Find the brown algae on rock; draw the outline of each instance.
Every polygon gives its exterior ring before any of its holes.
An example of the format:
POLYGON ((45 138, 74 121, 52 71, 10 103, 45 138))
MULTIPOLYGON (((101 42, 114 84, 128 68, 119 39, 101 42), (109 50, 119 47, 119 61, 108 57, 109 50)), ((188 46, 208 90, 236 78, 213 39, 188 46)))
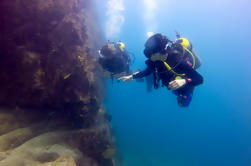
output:
POLYGON ((95 17, 95 13, 92 9, 92 0, 86 0, 0 0, 0 31, 2 35, 0 39, 0 78, 1 82, 0 91, 0 166, 114 166, 113 157, 115 150, 107 148, 113 146, 109 122, 106 111, 102 107, 102 102, 104 97, 103 90, 104 85, 103 78, 99 77, 101 72, 96 60, 98 54, 96 50, 101 47, 102 39, 95 17))

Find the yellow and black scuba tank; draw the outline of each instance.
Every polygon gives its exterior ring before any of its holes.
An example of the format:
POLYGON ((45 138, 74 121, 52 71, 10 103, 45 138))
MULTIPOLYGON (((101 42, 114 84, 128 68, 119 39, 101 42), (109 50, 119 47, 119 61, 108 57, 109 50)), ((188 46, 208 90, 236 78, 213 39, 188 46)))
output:
POLYGON ((125 44, 120 41, 116 43, 117 47, 121 50, 119 51, 123 51, 121 52, 125 51, 125 44))
POLYGON ((201 61, 199 57, 194 50, 192 45, 191 42, 187 41, 189 40, 185 38, 181 38, 180 35, 177 35, 178 38, 175 40, 174 44, 179 44, 182 48, 184 53, 184 57, 186 61, 192 68, 197 69, 201 66, 201 61))

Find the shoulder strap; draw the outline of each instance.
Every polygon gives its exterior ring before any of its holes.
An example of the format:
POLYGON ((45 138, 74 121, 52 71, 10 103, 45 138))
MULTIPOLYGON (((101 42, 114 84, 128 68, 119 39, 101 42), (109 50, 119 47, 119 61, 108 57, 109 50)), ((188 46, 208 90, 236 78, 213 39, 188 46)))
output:
POLYGON ((183 47, 188 53, 191 57, 193 61, 192 64, 192 68, 195 68, 195 58, 192 52, 186 48, 184 47, 183 47))

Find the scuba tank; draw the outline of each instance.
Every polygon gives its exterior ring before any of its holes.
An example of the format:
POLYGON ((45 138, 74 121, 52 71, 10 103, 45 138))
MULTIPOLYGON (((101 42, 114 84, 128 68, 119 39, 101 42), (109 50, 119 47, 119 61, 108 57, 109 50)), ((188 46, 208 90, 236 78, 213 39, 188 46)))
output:
POLYGON ((192 43, 187 39, 186 38, 182 38, 180 34, 177 31, 176 33, 176 37, 177 39, 172 43, 172 47, 181 47, 182 49, 183 54, 184 52, 184 58, 188 64, 190 66, 194 69, 198 69, 201 65, 201 60, 194 50, 193 47, 192 43))

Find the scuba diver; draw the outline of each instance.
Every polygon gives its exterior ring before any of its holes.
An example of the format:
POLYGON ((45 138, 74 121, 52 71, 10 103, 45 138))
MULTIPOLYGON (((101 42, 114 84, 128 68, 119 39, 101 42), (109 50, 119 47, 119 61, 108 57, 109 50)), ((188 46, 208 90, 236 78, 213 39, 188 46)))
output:
POLYGON ((203 83, 203 77, 195 70, 196 66, 197 68, 202 64, 198 57, 195 58, 195 56, 192 51, 190 44, 187 39, 181 38, 177 39, 173 42, 163 35, 158 33, 149 38, 146 42, 145 45, 144 53, 147 58, 146 62, 147 68, 143 71, 119 78, 119 80, 130 81, 136 79, 145 77, 153 73, 154 75, 154 87, 157 88, 159 87, 159 81, 162 80, 162 86, 166 86, 169 90, 173 90, 173 92, 177 97, 178 105, 182 107, 186 107, 190 104, 192 97, 194 87, 199 85, 203 83))
POLYGON ((120 42, 112 42, 108 41, 99 51, 99 56, 100 54, 98 61, 106 73, 107 77, 112 78, 117 78, 122 76, 127 75, 132 73, 129 68, 129 67, 131 60, 129 54, 125 48, 125 47, 124 43, 120 42))

